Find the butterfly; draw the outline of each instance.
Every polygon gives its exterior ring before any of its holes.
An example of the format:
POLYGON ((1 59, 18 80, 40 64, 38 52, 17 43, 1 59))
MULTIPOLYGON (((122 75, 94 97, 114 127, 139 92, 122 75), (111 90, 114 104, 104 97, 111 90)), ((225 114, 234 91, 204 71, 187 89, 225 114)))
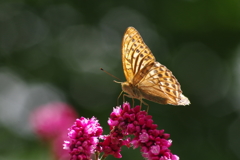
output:
POLYGON ((144 99, 155 102, 160 104, 183 105, 189 105, 190 101, 182 93, 181 87, 178 81, 172 73, 167 67, 156 61, 154 56, 151 51, 148 47, 144 42, 141 36, 137 30, 133 27, 128 27, 123 37, 122 44, 122 61, 123 69, 127 82, 120 82, 122 87, 123 92, 128 93, 123 96, 141 100, 139 102, 146 104, 143 100, 144 99))

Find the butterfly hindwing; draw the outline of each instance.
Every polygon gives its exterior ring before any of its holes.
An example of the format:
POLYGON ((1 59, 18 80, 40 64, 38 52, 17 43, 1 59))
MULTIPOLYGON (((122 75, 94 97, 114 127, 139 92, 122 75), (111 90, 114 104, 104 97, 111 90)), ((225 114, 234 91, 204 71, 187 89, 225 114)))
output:
MULTIPOLYGON (((153 95, 157 97, 162 97, 157 101, 167 101, 165 102, 161 102, 164 104, 170 104, 177 105, 179 100, 181 99, 180 95, 182 94, 181 88, 179 83, 170 70, 166 67, 158 62, 154 62, 154 64, 149 70, 149 71, 142 80, 139 84, 138 88, 140 89, 142 94, 149 92, 148 90, 152 90, 150 91, 152 92, 147 94, 148 96, 153 95)), ((145 97, 147 100, 146 96, 145 97)), ((153 98, 156 99, 158 98, 153 98)))

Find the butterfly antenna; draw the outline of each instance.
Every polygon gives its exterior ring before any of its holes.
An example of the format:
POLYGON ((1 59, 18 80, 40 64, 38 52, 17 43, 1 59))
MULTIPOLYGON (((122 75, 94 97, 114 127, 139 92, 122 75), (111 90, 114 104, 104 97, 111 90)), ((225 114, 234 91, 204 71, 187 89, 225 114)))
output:
POLYGON ((121 81, 120 79, 106 71, 102 68, 99 69, 103 71, 104 71, 104 72, 113 77, 121 81))

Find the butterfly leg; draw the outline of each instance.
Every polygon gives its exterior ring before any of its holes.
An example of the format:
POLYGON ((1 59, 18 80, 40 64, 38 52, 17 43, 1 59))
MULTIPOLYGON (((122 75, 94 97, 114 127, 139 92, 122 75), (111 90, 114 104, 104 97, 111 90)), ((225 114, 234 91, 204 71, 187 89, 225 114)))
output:
POLYGON ((132 99, 132 106, 134 106, 134 98, 129 95, 125 94, 123 94, 123 102, 125 102, 125 97, 133 98, 132 99))
POLYGON ((147 106, 147 108, 146 112, 148 113, 149 107, 149 105, 141 99, 141 105, 142 103, 147 106))
POLYGON ((144 100, 140 99, 140 109, 141 111, 143 101, 144 100))
MULTIPOLYGON (((123 90, 119 95, 117 99, 117 105, 119 105, 119 99, 123 92, 123 90)), ((124 96, 124 95, 123 94, 123 96, 124 96)))
POLYGON ((125 101, 125 96, 128 96, 125 94, 123 94, 123 104, 125 101))
POLYGON ((132 106, 134 106, 134 98, 132 98, 132 106))

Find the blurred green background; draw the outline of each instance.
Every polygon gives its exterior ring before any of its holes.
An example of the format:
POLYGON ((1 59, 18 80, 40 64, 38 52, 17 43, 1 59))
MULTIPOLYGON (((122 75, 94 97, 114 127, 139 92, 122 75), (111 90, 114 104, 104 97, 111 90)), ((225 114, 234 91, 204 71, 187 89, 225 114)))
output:
MULTIPOLYGON (((107 121, 112 108, 116 106, 118 96, 121 91, 121 86, 113 82, 113 78, 101 71, 101 67, 116 76, 125 81, 121 61, 121 42, 124 32, 128 26, 133 26, 138 30, 158 61, 168 67, 178 79, 181 84, 183 92, 191 101, 191 106, 179 106, 161 105, 147 101, 150 106, 149 113, 153 118, 159 129, 165 129, 165 132, 170 133, 173 144, 170 149, 183 160, 233 160, 240 159, 240 73, 240 1, 234 0, 165 0, 153 1, 135 0, 131 1, 127 0, 117 1, 105 0, 101 1, 85 0, 63 0, 57 1, 41 0, 0 0, 0 159, 9 160, 52 160, 48 150, 33 133, 29 125, 29 113, 38 106, 53 101, 65 102, 75 107, 80 116, 89 117, 95 116, 99 119, 106 135, 109 131, 107 121)), ((143 159, 139 151, 125 148, 122 153, 124 159, 143 159)), ((135 104, 140 102, 135 100, 135 104)), ((109 157, 110 160, 115 158, 109 157)))

